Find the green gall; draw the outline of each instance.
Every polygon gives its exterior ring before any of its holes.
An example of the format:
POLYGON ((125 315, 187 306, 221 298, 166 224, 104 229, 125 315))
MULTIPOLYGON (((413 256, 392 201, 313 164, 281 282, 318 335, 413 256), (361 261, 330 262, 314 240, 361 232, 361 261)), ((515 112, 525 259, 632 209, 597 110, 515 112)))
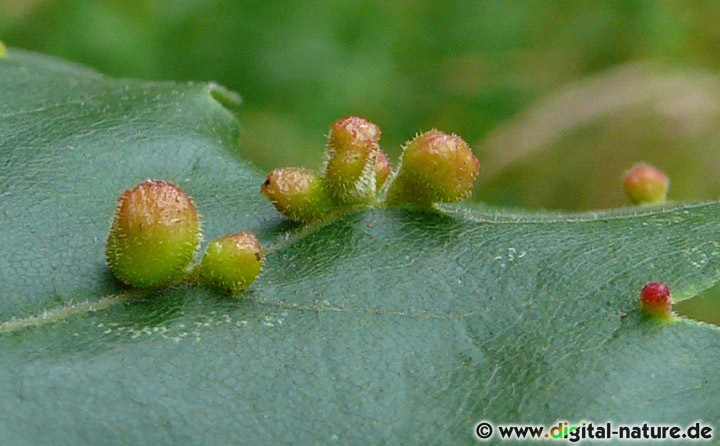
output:
POLYGON ((666 201, 669 185, 669 181, 666 175, 661 171, 655 167, 647 164, 640 163, 635 165, 625 173, 624 180, 624 186, 625 192, 629 199, 634 204, 660 204, 666 201))
POLYGON ((256 237, 251 232, 241 232, 235 234, 227 235, 212 241, 209 245, 199 267, 201 280, 209 285, 237 294, 245 290, 257 277, 261 272, 264 260, 262 248, 256 237))
POLYGON ((0 59, 5 58, 7 55, 7 49, 5 45, 4 45, 2 41, 0 41, 0 59))
POLYGON ((195 204, 187 194, 177 186, 167 181, 152 181, 148 180, 122 193, 116 208, 106 247, 106 262, 116 277, 126 284, 136 287, 155 287, 171 285, 180 281, 186 273, 186 269, 195 256, 199 248, 201 239, 201 226, 195 204))
POLYGON ((325 183, 333 200, 341 207, 372 203, 377 194, 376 175, 376 153, 364 153, 353 151, 346 151, 334 155, 327 160, 325 171, 325 183))
POLYGON ((306 223, 321 219, 333 209, 332 203, 325 188, 323 180, 319 175, 307 169, 287 167, 276 169, 269 173, 261 188, 261 192, 276 208, 279 212, 292 221, 306 223))
POLYGON ((387 200, 388 205, 412 204, 423 207, 429 207, 436 202, 457 202, 469 196, 480 167, 480 163, 466 143, 457 135, 449 135, 437 130, 431 130, 418 136, 406 144, 401 159, 399 170, 388 189, 387 200))
POLYGON ((666 322, 673 319, 671 295, 669 288, 665 283, 659 282, 650 282, 643 287, 640 294, 641 308, 646 315, 656 320, 666 322))
POLYGON ((341 207, 368 204, 375 200, 378 188, 376 179, 377 173, 376 165, 381 132, 378 126, 364 119, 354 116, 341 119, 333 123, 330 130, 325 158, 324 176, 327 188, 333 200, 341 207))

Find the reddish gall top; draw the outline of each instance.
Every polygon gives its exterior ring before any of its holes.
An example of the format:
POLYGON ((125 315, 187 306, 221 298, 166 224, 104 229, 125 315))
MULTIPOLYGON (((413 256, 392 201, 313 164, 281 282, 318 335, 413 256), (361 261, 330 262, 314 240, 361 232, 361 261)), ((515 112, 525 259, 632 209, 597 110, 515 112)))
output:
POLYGON ((660 169, 648 164, 640 163, 634 165, 631 169, 626 172, 624 178, 624 188, 627 195, 631 202, 635 204, 646 204, 661 203, 666 200, 669 183, 667 176, 660 169))
POLYGON ((649 282, 641 289, 640 297, 642 309, 651 316, 658 319, 665 320, 672 318, 671 299, 671 295, 669 287, 664 282, 649 282))
POLYGON ((196 215, 197 211, 194 203, 184 191, 174 184, 163 180, 148 180, 126 191, 120 196, 117 210, 118 214, 118 225, 125 225, 128 230, 134 229, 141 230, 146 227, 159 225, 169 227, 180 225, 186 225, 192 227, 198 226, 196 215), (185 218, 191 216, 190 220, 185 218))
POLYGON ((670 292, 669 288, 665 283, 659 282, 649 282, 641 289, 641 298, 644 303, 657 305, 658 304, 664 304, 670 300, 670 292))
POLYGON ((337 152, 343 152, 346 150, 365 150, 370 151, 378 149, 379 140, 381 136, 381 130, 377 125, 362 118, 354 116, 350 116, 336 121, 332 124, 328 138, 329 148, 337 152))

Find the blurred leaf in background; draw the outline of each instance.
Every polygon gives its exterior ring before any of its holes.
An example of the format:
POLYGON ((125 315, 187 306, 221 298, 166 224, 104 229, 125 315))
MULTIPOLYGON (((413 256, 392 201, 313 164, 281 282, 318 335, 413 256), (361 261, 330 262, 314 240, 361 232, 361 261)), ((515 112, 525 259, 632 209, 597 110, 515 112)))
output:
POLYGON ((182 0, 0 0, 0 35, 8 44, 59 56, 94 67, 107 74, 152 79, 211 80, 240 92, 245 100, 243 150, 264 169, 284 164, 314 164, 321 152, 328 123, 344 114, 360 114, 381 124, 389 151, 397 155, 400 145, 418 130, 436 127, 459 133, 469 141, 480 141, 489 132, 536 101, 567 84, 619 64, 651 58, 661 60, 660 68, 677 65, 716 68, 720 32, 712 25, 720 14, 720 7, 710 2, 599 1, 583 2, 418 1, 402 2, 316 0, 303 2, 280 1, 182 0))
POLYGON ((177 0, 0 0, 0 38, 10 45, 59 56, 116 76, 156 79, 215 81, 242 94, 245 104, 241 112, 241 154, 265 170, 282 165, 319 166, 328 124, 343 115, 357 114, 379 123, 383 129, 383 146, 395 160, 403 143, 418 131, 436 127, 459 134, 472 143, 483 165, 475 199, 501 205, 571 209, 591 209, 622 206, 621 173, 637 160, 661 166, 671 178, 671 200, 715 199, 720 193, 720 182, 714 174, 720 160, 720 27, 720 4, 713 2, 599 1, 417 1, 398 2, 334 0, 286 1, 177 0))

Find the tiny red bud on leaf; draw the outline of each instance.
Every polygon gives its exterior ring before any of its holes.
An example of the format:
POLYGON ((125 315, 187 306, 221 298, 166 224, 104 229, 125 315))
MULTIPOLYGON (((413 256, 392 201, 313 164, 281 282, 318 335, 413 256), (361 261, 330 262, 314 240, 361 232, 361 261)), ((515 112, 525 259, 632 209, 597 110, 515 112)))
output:
POLYGON ((290 220, 298 222, 309 222, 320 219, 333 209, 329 196, 325 189, 322 178, 310 170, 302 168, 288 168, 276 169, 270 172, 261 188, 261 192, 276 208, 280 212, 290 220))
POLYGON ((650 282, 643 287, 640 294, 641 306, 643 311, 652 318, 663 321, 671 320, 673 316, 671 305, 672 305, 670 291, 668 286, 661 282, 650 282))
POLYGON ((655 167, 647 164, 640 163, 635 165, 625 173, 624 182, 624 189, 630 201, 634 204, 657 204, 665 202, 669 186, 669 181, 666 175, 661 171, 655 167))
POLYGON ((129 285, 137 287, 152 287, 170 285, 179 281, 184 275, 188 266, 198 251, 201 238, 200 222, 194 202, 184 191, 174 184, 164 181, 146 181, 128 190, 120 196, 106 246, 106 259, 111 270, 119 279, 129 285))
POLYGON ((236 234, 226 235, 211 242, 200 264, 200 278, 210 285, 229 291, 233 294, 237 294, 246 289, 260 274, 264 260, 262 248, 256 237, 251 232, 241 232, 236 234))
POLYGON ((480 163, 466 143, 457 135, 449 135, 437 130, 432 130, 419 135, 407 144, 404 149, 398 174, 388 188, 387 202, 391 205, 410 203, 426 207, 438 202, 457 202, 470 195, 474 181, 479 171, 480 163))

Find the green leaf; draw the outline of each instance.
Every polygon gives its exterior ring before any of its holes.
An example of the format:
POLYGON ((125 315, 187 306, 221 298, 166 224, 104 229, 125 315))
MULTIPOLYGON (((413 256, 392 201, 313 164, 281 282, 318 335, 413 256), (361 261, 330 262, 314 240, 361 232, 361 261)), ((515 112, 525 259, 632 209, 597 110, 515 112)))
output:
POLYGON ((304 228, 286 223, 258 193, 264 175, 237 157, 238 128, 233 114, 238 98, 216 86, 116 80, 54 60, 13 50, 0 63, 0 285, 0 396, 0 426, 4 444, 193 444, 434 443, 470 443, 476 422, 551 424, 557 420, 628 423, 645 421, 683 425, 699 420, 720 426, 720 329, 684 319, 671 324, 657 324, 638 315, 638 291, 647 280, 668 282, 677 301, 690 298, 720 280, 720 203, 708 203, 582 214, 529 213, 495 209, 479 205, 443 207, 441 212, 377 209, 304 228), (141 292, 121 287, 104 266, 103 248, 118 193, 146 178, 173 180, 193 196, 204 218, 206 239, 241 230, 254 230, 268 251, 265 271, 242 299, 233 299, 204 288, 183 286, 160 292, 141 292))

